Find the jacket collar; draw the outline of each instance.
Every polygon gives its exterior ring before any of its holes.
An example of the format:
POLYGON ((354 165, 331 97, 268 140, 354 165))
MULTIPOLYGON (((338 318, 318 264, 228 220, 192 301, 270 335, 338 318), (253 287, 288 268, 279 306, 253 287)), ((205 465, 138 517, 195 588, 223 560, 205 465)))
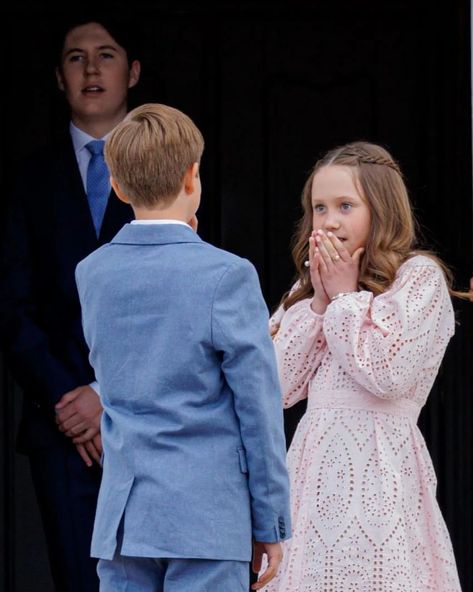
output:
POLYGON ((190 227, 179 224, 150 224, 145 225, 128 223, 124 225, 112 240, 110 244, 126 244, 145 245, 177 243, 199 243, 203 241, 190 227))

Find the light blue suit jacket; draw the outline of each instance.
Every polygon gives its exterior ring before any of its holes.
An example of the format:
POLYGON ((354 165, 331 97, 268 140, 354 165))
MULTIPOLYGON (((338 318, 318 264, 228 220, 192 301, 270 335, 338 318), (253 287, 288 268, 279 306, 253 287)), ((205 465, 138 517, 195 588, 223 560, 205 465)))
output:
POLYGON ((115 552, 119 523, 123 517, 123 556, 200 558, 249 561, 251 553, 251 538, 272 543, 290 536, 289 504, 281 396, 272 342, 268 334, 268 315, 254 267, 246 260, 205 243, 189 227, 181 225, 125 225, 112 241, 78 263, 76 277, 82 308, 83 325, 104 408, 102 427, 104 466, 92 544, 92 556, 111 560, 115 552))

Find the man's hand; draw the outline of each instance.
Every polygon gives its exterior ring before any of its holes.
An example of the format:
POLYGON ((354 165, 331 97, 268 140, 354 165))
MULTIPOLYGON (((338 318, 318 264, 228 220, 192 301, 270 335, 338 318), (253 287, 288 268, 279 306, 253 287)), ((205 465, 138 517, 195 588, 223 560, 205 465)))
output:
POLYGON ((101 466, 102 445, 101 438, 100 434, 96 434, 92 439, 88 441, 83 444, 76 444, 76 448, 79 454, 85 463, 88 467, 92 466, 94 460, 101 466))
POLYGON ((98 394, 88 385, 84 385, 73 390, 65 394, 55 408, 56 412, 56 421, 59 430, 67 436, 73 438, 74 444, 83 444, 91 439, 100 432, 100 421, 103 409, 98 394))
POLYGON ((268 565, 265 571, 258 579, 258 581, 251 586, 252 590, 259 590, 269 583, 276 575, 283 556, 282 546, 281 543, 273 543, 257 542, 255 541, 253 545, 253 555, 252 568, 254 573, 258 573, 261 568, 262 558, 263 554, 267 554, 268 561, 268 565))

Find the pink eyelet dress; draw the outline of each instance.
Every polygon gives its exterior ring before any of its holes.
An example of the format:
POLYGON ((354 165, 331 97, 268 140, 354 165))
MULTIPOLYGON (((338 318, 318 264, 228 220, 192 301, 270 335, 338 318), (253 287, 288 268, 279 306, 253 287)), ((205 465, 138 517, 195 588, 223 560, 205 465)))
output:
POLYGON ((299 424, 288 454, 288 464, 291 482, 293 537, 284 543, 284 556, 278 576, 265 588, 264 592, 457 592, 461 590, 449 535, 436 500, 436 479, 430 457, 416 422, 434 381, 447 345, 454 331, 454 315, 443 273, 434 260, 417 254, 403 264, 389 290, 374 298, 372 293, 364 291, 342 296, 329 304, 324 315, 317 315, 310 309, 310 299, 300 301, 285 311, 281 307, 271 319, 272 327, 279 327, 274 339, 285 408, 308 396, 308 409, 299 424))

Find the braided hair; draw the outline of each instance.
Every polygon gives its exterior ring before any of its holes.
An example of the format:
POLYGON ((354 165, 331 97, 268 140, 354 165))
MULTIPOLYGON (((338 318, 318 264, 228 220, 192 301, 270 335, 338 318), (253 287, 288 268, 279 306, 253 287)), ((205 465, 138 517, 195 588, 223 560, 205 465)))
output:
POLYGON ((295 288, 283 296, 282 303, 285 310, 300 300, 314 296, 309 269, 303 264, 308 258, 308 239, 312 229, 312 186, 315 175, 323 167, 333 165, 350 167, 353 171, 355 183, 369 206, 371 217, 370 230, 360 264, 359 289, 371 291, 375 296, 387 290, 394 280, 398 269, 406 260, 416 254, 422 254, 433 257, 444 270, 447 279, 450 283, 450 275, 444 264, 428 251, 415 251, 417 224, 415 220, 403 176, 399 166, 386 149, 376 144, 358 141, 331 150, 315 164, 303 188, 302 197, 303 215, 299 222, 293 241, 292 253, 297 273, 295 288))

